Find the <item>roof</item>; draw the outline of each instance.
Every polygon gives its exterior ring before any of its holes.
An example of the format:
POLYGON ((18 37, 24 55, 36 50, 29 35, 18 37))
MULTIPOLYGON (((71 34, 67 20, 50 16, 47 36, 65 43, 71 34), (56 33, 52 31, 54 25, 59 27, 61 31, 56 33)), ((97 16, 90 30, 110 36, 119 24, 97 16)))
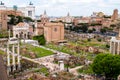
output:
POLYGON ((21 22, 16 25, 17 26, 21 27, 28 26, 29 26, 27 23, 21 22))
POLYGON ((65 26, 61 23, 49 23, 51 22, 45 24, 46 27, 53 26, 63 26, 63 27, 65 26))

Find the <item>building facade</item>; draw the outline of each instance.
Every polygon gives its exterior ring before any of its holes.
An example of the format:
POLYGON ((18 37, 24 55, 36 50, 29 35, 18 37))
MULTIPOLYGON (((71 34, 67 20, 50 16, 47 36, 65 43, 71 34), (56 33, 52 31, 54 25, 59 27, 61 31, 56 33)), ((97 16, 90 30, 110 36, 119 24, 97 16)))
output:
POLYGON ((61 23, 46 23, 44 29, 44 35, 47 42, 57 42, 63 40, 64 40, 64 25, 61 23))
POLYGON ((25 23, 21 23, 23 22, 19 23, 15 26, 13 26, 13 37, 25 39, 28 39, 29 29, 29 27, 30 29, 29 24, 25 23))
POLYGON ((35 19, 35 6, 30 2, 28 6, 24 7, 16 7, 18 6, 8 7, 3 4, 5 3, 0 3, 0 10, 11 10, 20 11, 25 15, 23 16, 30 17, 33 19, 35 19))
POLYGON ((2 10, 0 10, 0 30, 7 30, 7 12, 2 10))
POLYGON ((45 13, 41 15, 41 22, 36 22, 35 25, 35 29, 36 27, 35 31, 35 35, 44 35, 45 38, 47 42, 56 42, 64 40, 64 24, 57 22, 59 23, 51 22, 49 21, 49 17, 47 16, 46 11, 43 12, 45 13))

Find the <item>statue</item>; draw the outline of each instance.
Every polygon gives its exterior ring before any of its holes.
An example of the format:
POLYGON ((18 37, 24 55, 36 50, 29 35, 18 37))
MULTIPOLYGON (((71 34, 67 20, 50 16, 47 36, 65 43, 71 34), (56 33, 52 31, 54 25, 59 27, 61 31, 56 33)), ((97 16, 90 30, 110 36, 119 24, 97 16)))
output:
POLYGON ((17 11, 18 8, 15 4, 13 7, 13 10, 17 11))
POLYGON ((33 5, 32 1, 31 3, 30 1, 29 5, 33 5))

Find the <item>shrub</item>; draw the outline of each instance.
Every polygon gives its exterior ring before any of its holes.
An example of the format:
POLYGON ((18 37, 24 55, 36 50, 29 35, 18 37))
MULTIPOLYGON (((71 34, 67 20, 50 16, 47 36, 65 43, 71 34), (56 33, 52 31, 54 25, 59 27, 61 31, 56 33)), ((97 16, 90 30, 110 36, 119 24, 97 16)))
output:
POLYGON ((99 38, 97 40, 100 42, 103 40, 99 38))
POLYGON ((45 45, 46 41, 44 35, 39 35, 41 36, 35 36, 34 35, 33 40, 38 40, 39 44, 41 45, 45 45))
POLYGON ((110 48, 110 45, 106 44, 106 48, 110 48))
POLYGON ((91 40, 89 37, 88 39, 89 43, 91 40))

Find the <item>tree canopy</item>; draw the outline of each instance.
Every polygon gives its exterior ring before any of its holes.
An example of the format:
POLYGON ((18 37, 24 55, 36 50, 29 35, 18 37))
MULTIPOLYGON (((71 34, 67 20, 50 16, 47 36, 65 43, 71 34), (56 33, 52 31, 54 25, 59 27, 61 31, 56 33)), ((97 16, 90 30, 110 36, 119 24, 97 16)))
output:
POLYGON ((17 16, 12 15, 8 15, 10 18, 10 22, 9 20, 8 24, 15 25, 19 23, 20 22, 33 22, 33 20, 29 17, 17 16))
POLYGON ((106 80, 116 80, 118 76, 120 73, 120 56, 119 55, 105 54, 100 54, 97 56, 96 57, 93 62, 92 67, 93 72, 99 75, 104 75, 106 78, 106 80))
POLYGON ((46 41, 44 35, 39 35, 41 36, 34 36, 33 38, 34 40, 38 40, 39 44, 41 45, 45 45, 46 41))

